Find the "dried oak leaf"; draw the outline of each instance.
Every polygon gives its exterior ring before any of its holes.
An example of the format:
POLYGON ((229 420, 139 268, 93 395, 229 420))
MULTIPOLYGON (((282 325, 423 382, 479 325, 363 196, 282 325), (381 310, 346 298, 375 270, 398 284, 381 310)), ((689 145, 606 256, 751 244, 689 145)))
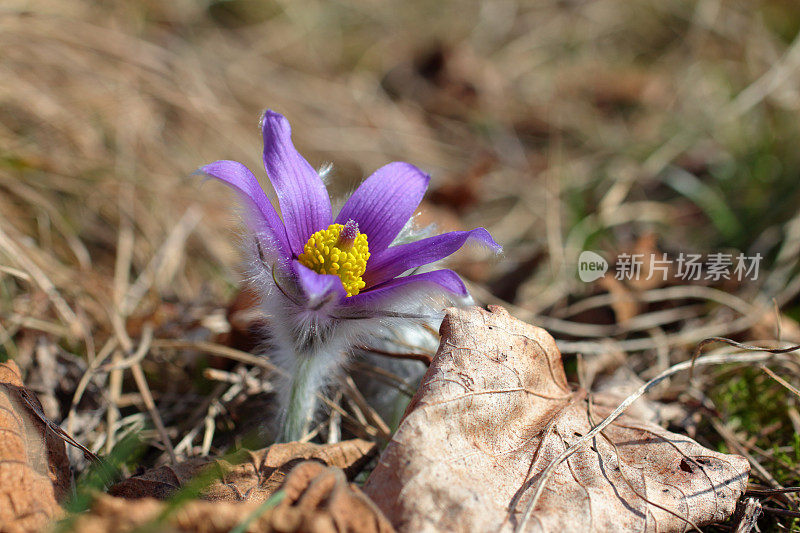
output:
POLYGON ((281 488, 285 491, 285 495, 278 505, 259 514, 259 503, 255 501, 234 502, 193 500, 183 505, 156 524, 157 520, 165 514, 167 504, 152 498, 144 498, 133 501, 101 494, 89 512, 77 517, 71 531, 78 533, 128 532, 146 526, 148 531, 221 533, 230 531, 252 516, 246 531, 250 533, 295 532, 318 533, 393 533, 393 528, 377 507, 356 487, 348 482, 342 469, 327 466, 317 461, 300 462, 290 472, 281 488))
POLYGON ((61 511, 56 500, 65 495, 69 489, 70 470, 64 442, 52 432, 36 413, 42 413, 42 407, 35 395, 24 387, 19 369, 14 362, 0 364, 0 532, 7 533, 39 530, 61 511))
POLYGON ((392 525, 371 500, 355 485, 349 482, 341 469, 327 466, 315 461, 306 461, 296 466, 291 472, 282 488, 287 495, 280 508, 286 506, 300 511, 303 517, 311 523, 320 525, 315 530, 321 533, 348 532, 369 532, 390 533, 394 531, 392 525))
POLYGON ((495 307, 489 312, 475 308, 449 310, 441 326, 441 345, 400 425, 364 488, 399 531, 620 531, 681 531, 690 529, 686 519, 700 525, 728 518, 746 484, 750 465, 741 457, 713 452, 686 437, 625 415, 559 465, 546 484, 528 520, 522 520, 545 467, 613 410, 598 394, 589 403, 585 393, 569 389, 556 343, 546 331, 512 318, 503 308, 495 307))
POLYGON ((246 501, 260 502, 266 500, 283 482, 288 472, 301 461, 312 459, 343 469, 348 478, 353 478, 377 452, 377 445, 364 440, 355 439, 334 444, 321 445, 295 442, 275 445, 256 451, 245 450, 230 460, 203 457, 193 458, 175 465, 159 467, 127 479, 113 486, 108 492, 112 495, 130 499, 150 497, 161 499, 169 498, 188 481, 206 469, 214 469, 216 473, 215 480, 201 492, 201 498, 206 500, 235 502, 246 501))

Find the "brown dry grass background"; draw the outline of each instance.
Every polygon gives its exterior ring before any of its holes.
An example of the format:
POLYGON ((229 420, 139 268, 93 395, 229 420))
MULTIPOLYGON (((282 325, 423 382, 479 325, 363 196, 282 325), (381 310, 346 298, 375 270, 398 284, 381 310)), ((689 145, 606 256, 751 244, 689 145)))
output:
MULTIPOLYGON (((407 160, 433 174, 432 189, 420 218, 446 229, 486 226, 506 249, 502 260, 488 263, 475 251, 462 251, 454 263, 470 283, 478 303, 506 303, 514 315, 549 329, 560 340, 575 381, 612 376, 630 385, 688 357, 694 343, 713 334, 745 340, 797 340, 798 293, 800 138, 800 9, 793 1, 652 0, 432 2, 339 1, 110 2, 9 0, 0 5, 0 356, 18 359, 50 416, 90 449, 108 452, 124 433, 138 430, 150 445, 143 464, 167 461, 172 446, 178 456, 224 450, 241 443, 235 415, 243 404, 270 401, 259 384, 266 371, 242 352, 225 351, 228 306, 238 287, 235 200, 222 186, 189 176, 198 166, 221 158, 243 161, 262 178, 258 113, 269 106, 290 118, 297 146, 315 166, 333 161, 335 189, 344 193, 387 160, 407 160), (621 251, 758 252, 766 257, 756 283, 583 284, 575 277, 575 260, 582 249, 599 250, 611 258, 621 251), (239 359, 234 369, 208 356, 239 359)), ((704 373, 701 388, 689 390, 683 381, 661 387, 652 398, 673 411, 662 420, 712 446, 748 454, 755 466, 753 482, 769 486, 800 484, 800 416, 795 395, 762 371, 725 368, 704 373)), ((345 405, 353 432, 376 438, 385 429, 356 414, 358 401, 345 405)), ((776 374, 797 385, 798 365, 790 362, 771 367, 776 374)), ((797 502, 788 495, 772 504, 789 508, 797 502)))

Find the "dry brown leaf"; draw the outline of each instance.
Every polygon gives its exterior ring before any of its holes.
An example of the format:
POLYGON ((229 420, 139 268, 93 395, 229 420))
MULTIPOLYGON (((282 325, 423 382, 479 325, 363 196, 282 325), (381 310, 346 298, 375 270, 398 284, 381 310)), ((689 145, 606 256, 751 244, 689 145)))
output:
POLYGON ((300 464, 293 469, 282 488, 286 494, 286 499, 282 504, 300 510, 304 517, 320 515, 330 519, 333 527, 326 526, 319 531, 332 532, 372 532, 389 533, 394 531, 393 527, 373 502, 353 484, 348 482, 344 472, 339 468, 327 467, 318 462, 308 461, 300 464))
POLYGON ((321 445, 295 442, 275 445, 256 451, 243 451, 244 460, 235 464, 225 460, 204 457, 194 458, 175 465, 156 468, 123 481, 110 488, 109 493, 115 496, 126 498, 146 498, 166 499, 205 468, 217 469, 218 477, 202 491, 201 497, 206 500, 235 502, 246 501, 260 502, 266 500, 283 482, 288 472, 301 461, 312 459, 343 469, 348 478, 353 478, 377 452, 377 444, 357 439, 334 444, 321 445))
MULTIPOLYGON (((505 309, 495 307, 489 312, 475 308, 449 310, 442 325, 440 348, 392 441, 384 452, 364 488, 399 531, 509 531, 518 527, 546 466, 612 411, 597 398, 589 404, 584 393, 569 389, 556 343, 546 331, 511 318, 505 309)), ((700 525, 724 519, 730 515, 747 482, 749 466, 745 458, 710 451, 687 437, 671 433, 655 425, 623 415, 603 433, 556 467, 523 529, 528 531, 682 531, 690 529, 686 519, 700 525)))
MULTIPOLYGON (((97 498, 88 512, 79 516, 70 528, 73 533, 104 533, 129 532, 146 525, 149 532, 183 531, 197 533, 221 533, 229 531, 258 509, 259 504, 255 502, 236 503, 226 502, 210 502, 197 500, 186 503, 156 526, 155 522, 167 507, 164 502, 151 498, 132 500, 101 494, 97 498)), ((275 510, 268 510, 246 530, 250 533, 270 532, 276 530, 269 525, 275 514, 275 510)), ((299 512, 289 511, 288 515, 278 519, 291 524, 300 522, 299 512)))
MULTIPOLYGON (((285 496, 276 507, 267 510, 252 520, 246 530, 250 533, 295 532, 322 533, 390 533, 394 531, 391 525, 372 502, 355 486, 347 482, 345 473, 339 468, 325 466, 316 461, 298 463, 287 477, 283 486, 285 496)), ((157 527, 152 527, 154 522, 166 509, 166 504, 153 498, 143 498, 134 501, 100 494, 89 512, 78 517, 72 529, 73 533, 97 533, 128 532, 148 524, 148 531, 179 531, 209 533, 226 533, 259 512, 259 502, 251 501, 236 503, 225 501, 212 502, 197 500, 189 502, 172 513, 157 527)))
POLYGON ((19 369, 14 362, 0 364, 0 444, 0 531, 6 533, 38 530, 60 512, 56 498, 63 497, 69 489, 70 479, 69 463, 63 441, 51 432, 32 410, 38 408, 41 412, 41 405, 35 395, 24 387, 19 369))

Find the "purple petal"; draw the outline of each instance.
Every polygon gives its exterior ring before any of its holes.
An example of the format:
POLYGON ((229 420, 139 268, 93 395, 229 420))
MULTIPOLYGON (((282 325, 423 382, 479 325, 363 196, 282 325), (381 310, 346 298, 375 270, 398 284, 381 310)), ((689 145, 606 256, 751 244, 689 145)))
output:
POLYGON ((464 283, 454 271, 447 269, 433 271, 396 278, 373 288, 361 292, 357 295, 347 298, 342 304, 349 306, 357 306, 362 305, 379 306, 388 300, 404 297, 404 293, 420 288, 436 285, 440 288, 463 297, 468 294, 464 283))
POLYGON ((412 165, 400 162, 394 162, 381 167, 363 182, 348 200, 337 217, 336 222, 342 224, 351 219, 359 223, 359 230, 367 235, 370 252, 374 254, 387 248, 398 234, 417 208, 429 184, 430 177, 412 165))
POLYGON ((328 275, 320 274, 306 267, 295 260, 291 263, 298 282, 307 300, 307 304, 310 309, 319 309, 326 306, 338 304, 342 299, 346 297, 346 292, 339 277, 335 275, 328 275))
POLYGON ((285 228, 280 218, 255 177, 244 165, 235 161, 221 160, 202 167, 199 171, 224 182, 239 192, 256 215, 260 215, 260 220, 255 221, 257 231, 266 233, 277 248, 281 256, 287 257, 291 254, 285 228))
POLYGON ((482 227, 468 231, 451 232, 409 243, 391 247, 370 257, 364 277, 368 287, 380 284, 397 276, 410 269, 437 261, 451 255, 469 241, 476 242, 487 246, 500 253, 501 248, 492 238, 488 231, 482 227))
POLYGON ((263 159, 268 176, 277 194, 290 245, 295 255, 302 253, 303 246, 314 232, 327 228, 331 224, 332 216, 330 200, 324 184, 316 171, 295 149, 291 140, 291 129, 287 120, 279 114, 267 109, 262 119, 262 129, 264 144, 263 159))

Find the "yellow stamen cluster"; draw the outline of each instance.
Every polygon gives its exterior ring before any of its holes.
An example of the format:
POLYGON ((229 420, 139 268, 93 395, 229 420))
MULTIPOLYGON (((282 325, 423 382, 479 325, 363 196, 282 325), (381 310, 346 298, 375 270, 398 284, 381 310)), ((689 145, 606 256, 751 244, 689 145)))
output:
POLYGON ((330 274, 337 275, 341 280, 348 297, 356 295, 365 287, 365 283, 362 279, 370 255, 368 248, 367 236, 359 232, 351 242, 339 238, 344 226, 341 224, 332 224, 327 229, 315 232, 304 246, 304 251, 299 257, 300 263, 320 274, 330 274))

